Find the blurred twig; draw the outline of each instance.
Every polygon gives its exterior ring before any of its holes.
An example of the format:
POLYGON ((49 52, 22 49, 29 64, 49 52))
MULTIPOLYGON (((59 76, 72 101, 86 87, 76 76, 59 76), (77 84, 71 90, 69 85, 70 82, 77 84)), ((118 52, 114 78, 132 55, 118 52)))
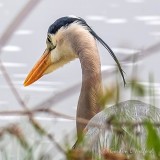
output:
MULTIPOLYGON (((67 120, 76 120, 76 118, 75 117, 60 113, 61 112, 57 112, 50 109, 34 109, 29 111, 25 110, 21 110, 23 111, 18 110, 2 111, 0 111, 0 116, 29 116, 31 112, 32 114, 32 116, 37 115, 39 113, 46 113, 52 116, 53 117, 63 118, 67 120)), ((145 119, 144 121, 137 121, 139 120, 132 122, 134 121, 127 121, 129 120, 123 121, 112 121, 113 118, 114 120, 114 115, 111 115, 106 121, 106 126, 110 125, 123 126, 130 126, 134 128, 135 127, 140 126, 144 126, 146 123, 145 119)), ((104 129, 105 126, 101 126, 95 122, 91 122, 93 123, 90 123, 90 125, 94 125, 93 126, 98 128, 100 129, 104 129)), ((77 118, 77 121, 81 123, 88 124, 88 120, 86 119, 81 118, 77 118)), ((156 127, 160 127, 160 122, 153 122, 153 125, 156 127)))
MULTIPOLYGON (((0 38, 0 55, 2 52, 2 47, 5 46, 12 36, 14 32, 21 24, 34 8, 41 0, 30 0, 22 9, 19 13, 13 20, 7 28, 6 30, 0 38)), ((18 93, 13 84, 1 60, 0 61, 0 68, 5 78, 13 92, 17 100, 20 104, 21 106, 22 104, 22 107, 26 108, 26 105, 25 104, 18 93)))
POLYGON ((41 0, 30 0, 22 9, 19 13, 13 20, 10 24, 6 29, 2 36, 0 38, 0 53, 1 55, 2 47, 5 46, 12 36, 15 31, 22 23, 27 17, 31 12, 38 4, 41 0))
MULTIPOLYGON (((59 117, 69 120, 76 120, 76 118, 75 117, 64 114, 54 111, 50 109, 34 109, 30 110, 22 110, 24 111, 16 110, 4 111, 0 111, 0 116, 29 116, 30 118, 34 116, 35 114, 40 113, 46 113, 54 117, 56 117, 61 118, 59 117), (31 115, 33 116, 30 116, 31 115)), ((88 120, 86 119, 81 118, 77 118, 77 121, 84 124, 88 124, 88 120)), ((91 125, 93 125, 98 128, 101 128, 101 126, 100 126, 96 123, 91 123, 91 125)))
MULTIPOLYGON (((16 17, 7 28, 6 30, 0 38, 0 55, 2 52, 2 47, 5 46, 12 36, 14 32, 20 25, 31 12, 34 8, 41 0, 30 0, 19 13, 16 17)), ((34 120, 32 115, 32 111, 29 111, 25 103, 22 99, 15 87, 10 78, 9 75, 6 70, 0 58, 0 68, 5 79, 12 91, 12 92, 16 99, 19 103, 25 110, 20 113, 20 111, 9 111, 9 112, 7 111, 2 113, 7 114, 7 113, 8 112, 8 114, 13 114, 11 115, 17 114, 21 115, 24 114, 28 115, 32 124, 37 127, 42 129, 41 125, 34 120)), ((20 134, 18 133, 20 133, 18 128, 14 126, 11 127, 6 129, 6 130, 12 134, 16 135, 19 139, 20 134)), ((61 152, 64 152, 62 148, 60 146, 55 140, 52 135, 51 135, 46 132, 44 132, 45 134, 48 138, 50 140, 54 143, 61 152)), ((24 139, 20 137, 20 142, 24 144, 24 139)), ((25 145, 27 144, 26 142, 25 145)))
POLYGON ((138 52, 135 52, 134 55, 130 55, 123 59, 122 61, 126 62, 125 61, 127 62, 131 60, 133 60, 133 56, 138 55, 137 61, 138 60, 140 60, 148 57, 149 56, 153 55, 154 54, 158 51, 160 51, 160 42, 157 43, 150 46, 145 49, 142 50, 138 52))
MULTIPOLYGON (((2 52, 2 47, 7 44, 7 43, 10 39, 12 36, 14 32, 20 25, 30 13, 34 8, 41 0, 30 0, 22 9, 12 22, 10 24, 7 28, 6 30, 0 38, 0 55, 2 52)), ((27 108, 24 102, 18 93, 7 72, 1 60, 0 61, 0 68, 4 77, 6 80, 6 81, 10 87, 13 93, 13 94, 16 98, 19 103, 23 108, 27 109, 27 108)))
POLYGON ((11 80, 4 66, 3 65, 2 61, 1 60, 0 58, 0 68, 3 75, 10 88, 12 91, 12 92, 16 99, 19 103, 21 106, 22 107, 25 109, 27 109, 27 106, 26 105, 19 94, 11 80))
POLYGON ((53 135, 48 133, 41 125, 42 124, 38 123, 35 119, 34 120, 32 116, 30 119, 30 121, 32 125, 36 130, 39 134, 46 136, 53 144, 54 145, 58 148, 56 149, 59 149, 60 152, 64 154, 65 154, 65 151, 56 140, 55 140, 53 135))

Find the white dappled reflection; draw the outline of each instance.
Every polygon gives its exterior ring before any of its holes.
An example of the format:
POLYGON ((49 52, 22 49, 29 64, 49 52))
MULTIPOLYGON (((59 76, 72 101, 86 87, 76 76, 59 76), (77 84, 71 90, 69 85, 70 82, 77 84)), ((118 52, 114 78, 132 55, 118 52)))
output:
POLYGON ((13 74, 13 77, 18 78, 26 78, 27 76, 27 74, 13 74))
POLYGON ((137 16, 136 15, 135 20, 142 21, 149 21, 160 20, 160 16, 158 15, 144 15, 142 16, 137 16))
POLYGON ((112 48, 112 49, 115 53, 126 54, 134 54, 138 52, 140 52, 140 50, 127 48, 112 48))
POLYGON ((35 118, 35 119, 40 120, 49 121, 53 121, 54 120, 64 122, 62 121, 66 122, 69 121, 69 122, 74 120, 64 119, 65 118, 60 118, 56 117, 58 118, 50 117, 41 117, 43 116, 39 117, 38 116, 36 117, 35 118))
POLYGON ((160 25, 160 20, 156 20, 152 21, 146 22, 147 25, 160 25))
POLYGON ((10 121, 11 120, 20 120, 20 116, 0 116, 0 120, 10 121))
POLYGON ((23 50, 18 46, 11 45, 7 45, 3 47, 2 50, 2 51, 9 52, 17 52, 23 50))
POLYGON ((153 36, 160 36, 160 32, 151 32, 150 35, 153 36))
MULTIPOLYGON (((59 85, 57 86, 64 84, 63 82, 59 82, 55 81, 56 82, 52 81, 54 82, 46 81, 36 81, 35 85, 39 87, 40 86, 55 86, 59 85)), ((19 85, 23 84, 24 81, 22 80, 16 80, 18 81, 13 81, 14 84, 19 85)), ((24 78, 22 77, 21 77, 19 78, 24 78)))
MULTIPOLYGON (((42 117, 36 116, 33 118, 37 120, 48 121, 58 121, 63 122, 64 121, 65 122, 69 122, 74 120, 71 120, 67 119, 52 117, 42 117)), ((3 120, 7 120, 8 121, 13 120, 17 120, 21 119, 21 116, 0 116, 0 119, 3 120)))
POLYGON ((48 81, 37 81, 36 84, 43 85, 60 85, 64 84, 64 82, 60 82, 54 81, 56 82, 52 81, 54 82, 48 81))
POLYGON ((52 88, 43 87, 35 86, 30 86, 26 87, 21 87, 19 88, 25 91, 30 91, 33 92, 31 91, 38 92, 53 92, 57 90, 58 89, 52 88))
POLYGON ((144 23, 147 25, 154 25, 152 26, 156 25, 160 25, 160 16, 158 15, 146 15, 142 16, 137 16, 136 15, 135 20, 140 21, 146 22, 144 23))
POLYGON ((147 87, 160 87, 160 83, 156 83, 144 82, 139 82, 139 84, 140 84, 147 87))
POLYGON ((116 66, 103 65, 101 67, 101 71, 111 70, 112 69, 116 69, 116 66))
POLYGON ((9 62, 3 62, 2 64, 6 67, 26 67, 27 65, 23 63, 19 63, 9 62))
POLYGON ((132 67, 136 65, 139 65, 143 63, 144 62, 140 60, 136 62, 124 62, 126 63, 121 62, 121 65, 127 67, 132 67))
POLYGON ((105 21, 106 18, 103 16, 93 15, 89 15, 91 16, 86 16, 86 20, 99 21, 105 21))
POLYGON ((145 1, 143 0, 126 0, 126 2, 133 3, 143 3, 145 1))
POLYGON ((107 18, 104 16, 92 15, 88 15, 90 16, 86 16, 86 19, 93 21, 104 21, 105 23, 112 24, 122 24, 127 22, 127 19, 125 18, 107 18))
POLYGON ((113 18, 111 19, 107 19, 106 18, 105 23, 112 24, 123 24, 127 22, 127 19, 123 18, 113 18))
POLYGON ((31 30, 26 30, 28 29, 24 30, 17 30, 15 33, 15 35, 30 35, 34 32, 31 30))

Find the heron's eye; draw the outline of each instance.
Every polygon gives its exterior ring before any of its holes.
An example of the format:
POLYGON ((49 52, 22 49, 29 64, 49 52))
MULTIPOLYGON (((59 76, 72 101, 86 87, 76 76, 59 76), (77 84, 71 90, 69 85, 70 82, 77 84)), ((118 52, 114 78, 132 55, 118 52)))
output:
POLYGON ((48 48, 52 50, 56 48, 56 45, 53 44, 51 40, 50 36, 47 36, 47 42, 46 40, 47 46, 48 48))
POLYGON ((51 43, 52 43, 49 37, 47 37, 48 42, 51 43))

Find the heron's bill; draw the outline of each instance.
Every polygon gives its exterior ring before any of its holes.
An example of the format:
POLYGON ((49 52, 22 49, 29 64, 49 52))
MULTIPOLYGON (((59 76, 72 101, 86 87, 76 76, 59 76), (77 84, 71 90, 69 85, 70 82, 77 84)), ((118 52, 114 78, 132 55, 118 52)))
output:
POLYGON ((47 69, 51 64, 50 51, 46 49, 43 55, 42 56, 34 66, 30 72, 27 76, 24 82, 24 86, 27 86, 33 83, 42 77, 45 73, 45 72, 47 69))

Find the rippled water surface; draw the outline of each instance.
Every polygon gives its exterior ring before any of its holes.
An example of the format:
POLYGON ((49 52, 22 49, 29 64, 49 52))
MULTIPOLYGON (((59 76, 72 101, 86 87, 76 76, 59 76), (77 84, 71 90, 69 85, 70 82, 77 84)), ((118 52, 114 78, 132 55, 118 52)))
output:
MULTIPOLYGON (((149 47, 160 42, 160 1, 156 0, 149 1, 145 0, 105 0, 99 1, 87 0, 89 1, 79 0, 76 1, 72 0, 65 1, 61 0, 57 1, 46 0, 40 2, 14 33, 6 45, 2 48, 0 57, 13 83, 21 97, 26 103, 29 108, 33 108, 51 96, 56 94, 68 88, 81 82, 81 69, 78 59, 51 74, 45 76, 40 80, 31 86, 24 88, 23 82, 27 74, 34 64, 44 51, 45 47, 46 36, 49 25, 53 23, 57 18, 68 15, 75 15, 84 18, 88 23, 96 32, 113 50, 118 58, 122 63, 128 83, 132 76, 132 71, 133 65, 132 61, 123 61, 126 57, 139 53, 149 47)), ((160 92, 160 85, 159 62, 160 62, 159 50, 150 50, 151 56, 147 56, 147 53, 144 52, 140 59, 134 64, 136 67, 136 75, 141 84, 148 88, 149 88, 151 84, 155 91, 154 97, 157 105, 159 104, 160 92), (149 74, 154 78, 154 83, 149 83, 149 74)), ((65 134, 74 135, 75 131, 75 121, 67 120, 60 118, 51 118, 46 115, 40 116, 40 115, 35 118, 43 123, 50 132, 54 133, 57 140, 62 141, 65 134)), ((14 0, 0 0, 0 17, 1 21, 0 26, 0 35, 1 37, 7 28, 16 16, 28 1, 14 0)), ((21 107, 13 94, 1 71, 0 72, 0 111, 21 109, 21 107)), ((79 95, 79 91, 77 91, 73 94, 72 94, 52 107, 57 111, 68 115, 75 116, 76 112, 76 107, 79 95)), ((115 64, 111 57, 103 47, 99 43, 98 45, 101 57, 103 73, 115 71, 115 64)), ((10 122, 17 121, 19 122, 21 118, 14 116, 2 116, 0 118, 3 124, 10 122)), ((111 73, 108 77, 104 76, 104 83, 106 86, 115 81, 116 83, 116 76, 111 73)), ((127 89, 123 89, 123 95, 120 100, 125 100, 130 98, 130 95, 127 89)), ((147 94, 145 98, 139 97, 145 102, 150 103, 150 98, 147 94)), ((123 87, 121 78, 119 78, 119 85, 123 87)), ((80 89, 80 84, 78 88, 80 89)))

